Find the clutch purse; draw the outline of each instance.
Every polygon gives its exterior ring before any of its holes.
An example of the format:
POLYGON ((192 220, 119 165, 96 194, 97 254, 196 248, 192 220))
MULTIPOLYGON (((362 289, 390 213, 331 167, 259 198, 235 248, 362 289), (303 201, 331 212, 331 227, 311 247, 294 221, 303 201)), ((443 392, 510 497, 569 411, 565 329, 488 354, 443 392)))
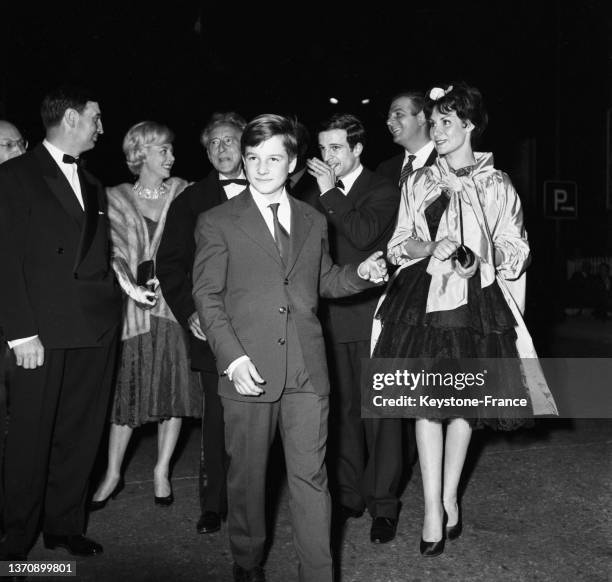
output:
POLYGON ((153 260, 146 260, 139 264, 137 268, 136 282, 138 286, 142 286, 147 287, 150 291, 154 291, 154 285, 147 285, 147 281, 155 277, 155 264, 153 260))
POLYGON ((468 269, 474 264, 475 260, 475 255, 471 249, 462 243, 455 251, 451 257, 451 260, 460 264, 464 269, 468 269))

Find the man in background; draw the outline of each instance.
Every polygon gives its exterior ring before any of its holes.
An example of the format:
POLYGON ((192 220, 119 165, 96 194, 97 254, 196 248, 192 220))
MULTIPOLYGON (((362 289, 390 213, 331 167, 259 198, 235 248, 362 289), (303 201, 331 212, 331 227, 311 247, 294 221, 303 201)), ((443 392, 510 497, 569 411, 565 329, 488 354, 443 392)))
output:
MULTIPOLYGON (((330 467, 334 468, 332 487, 341 524, 349 517, 360 517, 366 506, 372 518, 370 534, 372 543, 389 542, 395 535, 399 504, 397 493, 402 466, 400 430, 402 421, 395 419, 361 419, 361 358, 369 358, 372 322, 381 290, 375 288, 356 296, 324 301, 323 317, 328 349, 332 385, 330 409, 330 467)), ((309 173, 316 179, 318 188, 307 200, 327 216, 331 258, 339 265, 360 262, 377 250, 385 250, 394 227, 399 204, 400 191, 392 181, 365 168, 361 162, 365 141, 365 130, 360 120, 349 114, 338 114, 323 123, 317 136, 321 158, 308 160, 309 173)))
POLYGON ((432 165, 437 155, 433 142, 430 138, 428 122, 423 111, 424 101, 424 94, 417 91, 408 91, 397 94, 392 98, 386 122, 394 143, 402 147, 404 151, 378 165, 377 172, 391 179, 401 188, 403 184, 411 173, 424 166, 432 165))
MULTIPOLYGON (((435 161, 437 154, 430 136, 428 123, 423 110, 425 95, 420 91, 408 90, 395 95, 391 100, 386 124, 392 136, 393 142, 402 147, 402 152, 385 161, 381 162, 377 168, 377 173, 387 177, 394 181, 401 189, 410 175, 419 168, 432 165, 435 161)), ((401 454, 405 461, 407 474, 405 478, 409 479, 411 470, 417 458, 416 442, 414 431, 414 421, 406 418, 400 438, 403 442, 405 451, 401 454)))
POLYGON ((15 125, 5 120, 0 120, 0 164, 5 162, 8 160, 21 155, 27 150, 27 142, 23 137, 15 125))
POLYGON ((201 329, 192 295, 192 273, 195 253, 194 230, 199 214, 236 196, 246 188, 247 184, 243 170, 240 149, 240 140, 246 121, 235 112, 214 113, 201 133, 201 140, 213 169, 206 178, 188 187, 170 206, 162 239, 157 255, 157 274, 163 294, 175 317, 190 333, 192 367, 200 371, 204 392, 204 409, 202 419, 201 455, 200 470, 200 505, 201 513, 196 526, 198 534, 213 533, 220 529, 222 519, 227 511, 226 474, 226 457, 224 439, 223 411, 217 391, 218 378, 214 358, 205 335, 201 329))

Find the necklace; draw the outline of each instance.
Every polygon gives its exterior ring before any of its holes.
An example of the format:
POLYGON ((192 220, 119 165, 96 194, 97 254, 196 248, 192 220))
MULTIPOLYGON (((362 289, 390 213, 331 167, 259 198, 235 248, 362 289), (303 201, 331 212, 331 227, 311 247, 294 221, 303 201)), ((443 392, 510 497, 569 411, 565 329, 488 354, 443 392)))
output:
POLYGON ((158 187, 154 188, 150 188, 144 187, 137 181, 133 187, 133 192, 140 198, 151 200, 156 200, 163 196, 167 193, 168 189, 167 185, 163 181, 158 187))

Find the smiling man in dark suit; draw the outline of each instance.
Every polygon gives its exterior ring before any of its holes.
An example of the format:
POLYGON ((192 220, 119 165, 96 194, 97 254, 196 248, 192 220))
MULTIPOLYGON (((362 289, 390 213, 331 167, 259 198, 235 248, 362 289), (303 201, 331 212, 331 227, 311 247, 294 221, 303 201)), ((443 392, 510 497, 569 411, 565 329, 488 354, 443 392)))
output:
MULTIPOLYGON (((330 414, 331 422, 329 465, 334 468, 335 495, 341 521, 349 517, 359 517, 366 506, 372 516, 371 541, 378 543, 390 541, 395 535, 398 511, 397 489, 402 467, 401 448, 390 444, 399 443, 400 420, 394 419, 361 419, 361 358, 369 358, 372 321, 381 289, 373 289, 359 296, 325 301, 325 328, 329 354, 332 385, 330 414)), ((318 188, 308 200, 326 214, 329 226, 331 256, 340 265, 361 261, 377 248, 385 249, 394 227, 399 204, 400 191, 393 182, 364 168, 360 160, 365 141, 365 130, 359 119, 349 114, 338 114, 321 124, 318 140, 322 159, 308 160, 309 173, 317 179, 318 188)))
POLYGON ((33 150, 0 166, 0 260, 5 274, 0 292, 0 319, 17 365, 9 385, 9 423, 5 459, 5 493, 10 502, 4 509, 5 536, 0 549, 3 557, 24 557, 35 540, 41 516, 45 544, 48 548, 63 547, 75 555, 86 556, 102 552, 102 546, 83 536, 89 477, 104 425, 115 358, 116 332, 120 314, 120 296, 111 267, 105 193, 97 180, 82 168, 79 155, 93 148, 102 130, 100 106, 88 92, 67 86, 48 94, 42 102, 41 114, 47 138, 33 150))
POLYGON ((429 134, 429 126, 423 110, 425 99, 424 94, 418 91, 406 91, 396 95, 392 98, 386 123, 394 142, 402 147, 403 151, 395 156, 380 163, 376 172, 389 178, 401 188, 403 184, 411 173, 424 166, 429 166, 433 164, 437 155, 434 146, 429 134))
POLYGON ((283 443, 300 582, 332 582, 330 539, 331 508, 324 460, 326 447, 329 385, 321 327, 316 315, 319 294, 329 297, 349 296, 386 279, 386 268, 381 252, 370 255, 362 263, 339 267, 329 258, 326 219, 310 206, 287 195, 285 184, 296 163, 297 147, 294 125, 284 117, 270 114, 258 116, 248 124, 242 138, 242 150, 249 189, 227 203, 200 215, 196 230, 197 249, 194 270, 194 297, 202 327, 210 342, 221 376, 219 388, 223 403, 227 450, 231 460, 228 472, 229 534, 234 563, 234 580, 265 581, 262 565, 266 535, 265 515, 266 475, 269 450, 278 425, 283 443))
MULTIPOLYGON (((385 161, 381 162, 377 168, 377 173, 387 177, 401 188, 411 174, 421 167, 430 166, 435 162, 437 155, 433 142, 430 137, 429 126, 423 110, 425 99, 424 93, 414 90, 407 90, 393 96, 390 104, 386 124, 394 143, 402 147, 402 152, 385 161)), ((404 479, 410 479, 411 469, 417 458, 416 440, 413 419, 407 419, 403 421, 402 433, 397 437, 403 445, 404 473, 404 479)))
POLYGON ((226 458, 224 442, 223 412, 217 390, 218 377, 214 359, 205 335, 201 329, 192 295, 192 276, 195 248, 193 233, 199 214, 232 198, 244 190, 247 184, 242 167, 240 141, 246 122, 241 116, 234 112, 214 113, 202 132, 201 140, 213 169, 206 178, 188 187, 170 206, 162 239, 157 255, 157 274, 164 297, 178 321, 190 331, 191 357, 192 367, 200 371, 204 392, 204 412, 202 418, 200 477, 200 505, 201 513, 196 526, 198 533, 214 533, 220 529, 221 521, 227 510, 226 475, 226 458))

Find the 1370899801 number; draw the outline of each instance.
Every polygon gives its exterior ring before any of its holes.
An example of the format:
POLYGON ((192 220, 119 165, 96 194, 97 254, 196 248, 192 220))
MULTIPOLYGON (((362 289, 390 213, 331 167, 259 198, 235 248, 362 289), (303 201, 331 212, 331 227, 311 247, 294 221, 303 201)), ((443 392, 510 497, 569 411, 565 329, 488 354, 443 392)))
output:
POLYGON ((14 561, 7 561, 5 562, 0 562, 0 576, 5 575, 19 575, 40 576, 58 575, 71 576, 76 576, 76 563, 68 561, 54 561, 50 562, 40 561, 26 561, 22 562, 14 561))

